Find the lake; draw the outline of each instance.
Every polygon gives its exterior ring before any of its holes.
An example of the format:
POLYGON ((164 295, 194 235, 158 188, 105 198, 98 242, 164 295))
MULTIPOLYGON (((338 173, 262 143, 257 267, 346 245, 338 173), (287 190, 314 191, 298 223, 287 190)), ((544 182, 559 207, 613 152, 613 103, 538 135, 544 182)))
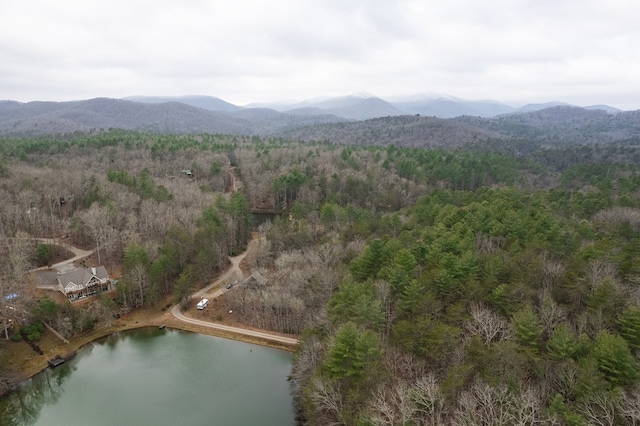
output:
POLYGON ((150 328, 116 334, 82 348, 73 359, 53 370, 49 369, 22 384, 16 391, 0 399, 0 425, 44 425, 48 426, 123 425, 295 425, 294 410, 287 379, 291 369, 292 354, 279 350, 226 339, 179 331, 150 328))

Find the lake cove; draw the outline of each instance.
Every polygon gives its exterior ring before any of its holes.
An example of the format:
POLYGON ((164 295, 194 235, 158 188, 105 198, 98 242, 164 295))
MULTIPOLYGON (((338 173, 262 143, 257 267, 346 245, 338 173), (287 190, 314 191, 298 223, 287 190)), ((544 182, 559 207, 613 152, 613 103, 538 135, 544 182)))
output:
POLYGON ((295 425, 294 410, 287 379, 291 369, 292 354, 288 352, 221 338, 165 329, 149 328, 119 333, 82 348, 73 359, 54 369, 49 369, 27 381, 12 393, 0 398, 0 425, 44 425, 48 426, 103 425, 172 425, 295 425))

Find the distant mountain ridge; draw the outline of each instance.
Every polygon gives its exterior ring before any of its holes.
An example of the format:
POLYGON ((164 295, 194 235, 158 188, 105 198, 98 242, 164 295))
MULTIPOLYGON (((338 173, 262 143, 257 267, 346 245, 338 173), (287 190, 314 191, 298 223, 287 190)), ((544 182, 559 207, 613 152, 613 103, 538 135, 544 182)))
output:
MULTIPOLYGON (((487 118, 502 115, 524 113, 561 105, 579 107, 561 102, 552 102, 526 105, 518 108, 493 100, 468 100, 449 96, 435 95, 416 95, 390 100, 386 100, 367 94, 355 94, 340 97, 317 99, 312 99, 290 104, 278 103, 250 104, 246 107, 262 107, 269 108, 284 112, 314 111, 316 113, 324 112, 334 114, 346 118, 359 120, 380 117, 414 114, 442 118, 453 118, 467 115, 487 118), (373 109, 372 105, 377 105, 373 109)), ((622 112, 621 110, 605 105, 586 106, 587 109, 601 109, 610 113, 622 112)))
POLYGON ((97 98, 83 101, 57 102, 0 102, 0 134, 8 135, 25 136, 115 128, 163 133, 214 133, 237 134, 268 134, 293 127, 329 122, 344 121, 330 114, 298 116, 280 113, 273 110, 253 110, 243 109, 227 112, 212 111, 180 102, 148 103, 106 98, 97 98))
MULTIPOLYGON (((534 103, 518 108, 493 100, 468 100, 450 96, 436 95, 415 95, 391 100, 387 100, 365 93, 358 93, 350 95, 326 98, 309 99, 294 103, 257 103, 240 106, 235 105, 213 96, 132 96, 123 99, 146 103, 177 102, 217 112, 232 112, 244 109, 265 108, 296 115, 315 115, 330 114, 349 120, 362 120, 379 117, 417 114, 441 118, 453 118, 466 115, 488 118, 507 114, 531 112, 555 106, 578 106, 560 102, 534 103)), ((622 112, 618 109, 604 104, 584 107, 588 109, 599 109, 612 113, 622 112)))
POLYGON ((186 96, 130 96, 121 99, 137 102, 156 104, 160 103, 175 102, 179 102, 196 107, 212 111, 225 112, 237 111, 244 108, 233 104, 216 97, 199 95, 190 95, 186 96))
POLYGON ((452 146, 492 139, 518 139, 552 144, 627 141, 640 142, 640 111, 622 112, 612 111, 603 106, 584 108, 560 103, 528 105, 511 113, 507 105, 492 101, 475 101, 470 103, 449 97, 441 97, 430 103, 419 97, 391 103, 376 97, 360 94, 346 97, 312 100, 284 106, 280 112, 274 108, 238 107, 215 97, 159 97, 145 98, 140 101, 103 98, 66 102, 32 102, 0 101, 0 135, 19 136, 30 136, 114 128, 162 133, 211 133, 268 136, 362 144, 396 144, 406 146, 452 146), (440 113, 446 115, 465 106, 467 113, 471 107, 474 113, 443 119, 415 111, 424 111, 427 106, 440 108, 440 113), (503 113, 490 117, 481 117, 479 110, 503 113), (408 114, 397 106, 412 110, 408 114))
POLYGON ((464 116, 448 119, 413 115, 413 116, 384 117, 363 121, 334 124, 322 124, 298 128, 283 132, 280 136, 287 138, 311 141, 327 141, 342 145, 394 145, 408 147, 435 148, 458 148, 463 146, 492 141, 504 141, 508 145, 515 141, 533 142, 539 145, 554 146, 577 144, 622 142, 636 144, 640 143, 640 110, 610 114, 602 110, 590 110, 583 108, 567 106, 557 106, 526 113, 505 115, 491 118, 464 116))
POLYGON ((457 122, 521 139, 540 141, 552 143, 604 143, 620 141, 633 141, 640 144, 640 110, 632 111, 626 111, 612 114, 602 109, 590 109, 565 105, 559 105, 524 113, 507 115, 490 118, 464 116, 451 119, 457 122))

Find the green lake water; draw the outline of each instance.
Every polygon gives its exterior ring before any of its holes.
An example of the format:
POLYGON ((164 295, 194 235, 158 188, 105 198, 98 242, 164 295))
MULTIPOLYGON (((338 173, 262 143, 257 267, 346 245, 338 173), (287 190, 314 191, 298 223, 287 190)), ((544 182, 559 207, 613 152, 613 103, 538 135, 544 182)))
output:
POLYGON ((133 331, 115 335, 84 348, 71 360, 55 369, 49 369, 20 386, 16 391, 0 399, 0 425, 86 426, 117 425, 218 425, 225 426, 240 425, 283 426, 295 424, 293 404, 287 380, 291 369, 292 355, 287 352, 226 339, 171 330, 159 330, 154 328, 133 331))

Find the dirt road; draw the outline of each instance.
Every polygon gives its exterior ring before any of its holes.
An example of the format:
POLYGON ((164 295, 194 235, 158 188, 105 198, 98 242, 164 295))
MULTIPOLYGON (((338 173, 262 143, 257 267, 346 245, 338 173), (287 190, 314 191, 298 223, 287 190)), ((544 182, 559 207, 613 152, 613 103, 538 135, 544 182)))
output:
POLYGON ((265 332, 257 331, 236 327, 228 326, 221 324, 204 321, 188 317, 182 314, 177 306, 175 306, 170 313, 177 319, 190 324, 222 331, 234 334, 252 337, 268 341, 276 342, 281 344, 294 346, 300 343, 298 339, 291 338, 265 332))
MULTIPOLYGON (((83 250, 76 247, 70 245, 58 239, 44 238, 38 238, 37 241, 44 244, 51 245, 56 245, 61 247, 69 251, 74 254, 74 256, 61 262, 51 265, 52 268, 54 268, 65 265, 70 264, 76 261, 90 256, 95 253, 95 249, 89 250, 83 250)), ((48 269, 51 267, 46 266, 44 267, 36 268, 31 271, 34 271, 48 269)))
MULTIPOLYGON (((265 331, 260 331, 230 326, 192 318, 182 313, 179 305, 174 305, 170 312, 173 317, 181 321, 191 324, 218 330, 234 334, 257 338, 286 345, 294 346, 299 344, 299 340, 294 338, 287 337, 265 331)), ((240 263, 247 254, 248 250, 237 256, 230 257, 231 265, 228 270, 209 285, 193 294, 190 298, 198 300, 205 298, 212 300, 217 298, 227 291, 225 284, 236 279, 242 282, 244 275, 240 267, 240 263)))
MULTIPOLYGON (((300 342, 297 339, 280 335, 266 331, 262 331, 230 326, 212 322, 195 319, 181 312, 180 305, 174 305, 170 311, 170 315, 177 320, 190 324, 215 330, 219 330, 227 334, 233 334, 241 336, 247 336, 285 345, 294 346, 300 342)), ((251 245, 249 249, 237 256, 229 258, 231 265, 228 270, 221 275, 209 285, 191 295, 191 299, 199 300, 205 298, 212 300, 217 298, 227 291, 225 285, 230 282, 237 280, 241 283, 245 277, 243 272, 240 267, 241 262, 249 252, 251 245)), ((49 239, 38 239, 38 241, 46 244, 59 245, 73 253, 74 257, 53 265, 55 267, 71 263, 75 261, 89 256, 95 252, 95 250, 84 250, 74 247, 59 240, 49 239)))

